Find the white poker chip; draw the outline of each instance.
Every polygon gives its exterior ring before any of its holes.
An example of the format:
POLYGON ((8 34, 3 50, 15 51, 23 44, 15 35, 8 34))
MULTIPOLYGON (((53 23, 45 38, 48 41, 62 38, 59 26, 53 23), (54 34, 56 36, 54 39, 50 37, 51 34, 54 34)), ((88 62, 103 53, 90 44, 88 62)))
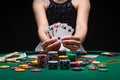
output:
POLYGON ((48 61, 48 63, 58 63, 58 61, 48 61))
POLYGON ((95 64, 99 64, 101 62, 99 61, 94 61, 91 63, 95 64))
POLYGON ((112 54, 110 52, 104 52, 100 53, 103 55, 112 54))

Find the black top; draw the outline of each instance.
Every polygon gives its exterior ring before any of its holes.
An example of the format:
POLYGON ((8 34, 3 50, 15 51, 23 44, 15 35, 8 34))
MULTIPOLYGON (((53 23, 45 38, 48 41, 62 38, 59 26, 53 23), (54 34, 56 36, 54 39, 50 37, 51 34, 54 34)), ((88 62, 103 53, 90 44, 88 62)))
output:
POLYGON ((49 25, 51 25, 58 22, 65 23, 67 23, 70 27, 71 25, 73 29, 74 27, 74 30, 76 26, 76 22, 77 12, 72 3, 71 4, 71 0, 67 0, 66 2, 62 3, 57 3, 52 0, 50 0, 50 4, 46 12, 47 17, 49 25))

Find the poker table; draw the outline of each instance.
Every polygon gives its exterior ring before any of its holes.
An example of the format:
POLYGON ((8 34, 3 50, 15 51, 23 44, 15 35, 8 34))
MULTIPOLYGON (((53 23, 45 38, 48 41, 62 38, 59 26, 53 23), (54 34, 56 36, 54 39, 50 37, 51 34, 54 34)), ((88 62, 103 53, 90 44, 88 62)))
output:
MULTIPOLYGON (((54 70, 50 70, 46 68, 40 68, 42 69, 41 72, 32 72, 28 69, 23 72, 16 72, 12 70, 11 67, 18 65, 18 63, 12 63, 0 62, 0 65, 9 65, 10 67, 10 68, 2 69, 0 69, 0 80, 120 80, 120 64, 119 62, 115 63, 107 64, 107 66, 109 70, 107 72, 103 72, 96 70, 88 70, 85 66, 83 71, 74 71, 70 68, 69 70, 64 70, 58 69, 54 70)), ((108 56, 104 56, 99 54, 100 53, 104 51, 92 50, 87 52, 93 53, 92 52, 96 54, 98 53, 99 55, 97 58, 95 58, 93 59, 101 62, 103 62, 107 60, 116 59, 120 59, 120 55, 112 57, 108 56)), ((26 54, 29 55, 37 54, 37 52, 31 51, 32 52, 26 51, 26 54)), ((26 56, 26 60, 32 60, 34 59, 28 58, 26 56)), ((5 55, 5 53, 1 53, 0 56, 5 55)), ((114 52, 112 53, 119 54, 120 54, 119 52, 114 52)), ((37 66, 32 66, 35 67, 39 67, 37 66)))

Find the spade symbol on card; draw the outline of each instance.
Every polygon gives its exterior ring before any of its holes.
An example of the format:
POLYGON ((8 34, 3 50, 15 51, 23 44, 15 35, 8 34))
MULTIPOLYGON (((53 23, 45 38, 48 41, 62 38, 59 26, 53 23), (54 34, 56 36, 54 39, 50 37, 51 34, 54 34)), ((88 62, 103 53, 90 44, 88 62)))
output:
POLYGON ((71 32, 71 29, 67 30, 70 32, 71 32))

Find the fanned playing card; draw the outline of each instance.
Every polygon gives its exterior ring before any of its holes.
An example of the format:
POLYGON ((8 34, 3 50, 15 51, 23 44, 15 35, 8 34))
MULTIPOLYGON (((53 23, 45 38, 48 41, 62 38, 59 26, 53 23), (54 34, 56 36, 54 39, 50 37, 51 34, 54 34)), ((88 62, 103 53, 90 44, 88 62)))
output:
POLYGON ((73 34, 74 30, 72 27, 65 23, 63 23, 57 22, 59 23, 54 23, 54 24, 49 26, 47 30, 45 30, 45 33, 49 39, 50 39, 54 37, 57 38, 60 42, 61 40, 61 38, 65 36, 68 36, 73 34))

